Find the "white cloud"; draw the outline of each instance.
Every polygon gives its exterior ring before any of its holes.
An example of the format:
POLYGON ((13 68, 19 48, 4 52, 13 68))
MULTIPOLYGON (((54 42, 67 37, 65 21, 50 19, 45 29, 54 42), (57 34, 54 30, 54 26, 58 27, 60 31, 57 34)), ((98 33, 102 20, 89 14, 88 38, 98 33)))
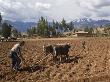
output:
POLYGON ((50 8, 50 4, 46 4, 38 2, 37 1, 35 5, 36 7, 37 8, 42 7, 47 9, 50 8))
POLYGON ((4 13, 3 14, 3 17, 4 19, 15 20, 30 21, 28 20, 32 21, 31 20, 37 21, 39 17, 44 16, 48 19, 51 20, 53 19, 58 20, 62 20, 60 19, 64 18, 68 21, 78 18, 88 17, 93 18, 108 18, 109 20, 110 16, 110 10, 109 12, 110 6, 110 0, 30 0, 32 1, 26 0, 0 0, 0 12, 4 13))
POLYGON ((79 3, 81 7, 84 7, 90 9, 101 9, 99 8, 110 6, 110 0, 78 0, 77 2, 79 3))

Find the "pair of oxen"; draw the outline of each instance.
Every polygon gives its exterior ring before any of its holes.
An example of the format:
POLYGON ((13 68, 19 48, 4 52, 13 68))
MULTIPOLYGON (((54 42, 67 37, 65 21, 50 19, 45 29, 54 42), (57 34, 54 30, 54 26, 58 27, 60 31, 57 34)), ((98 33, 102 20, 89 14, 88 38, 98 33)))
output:
POLYGON ((50 54, 53 56, 53 60, 55 60, 55 61, 59 59, 60 61, 67 60, 68 60, 69 56, 68 52, 69 53, 70 46, 71 47, 69 43, 65 43, 67 44, 61 44, 49 45, 51 44, 45 45, 43 47, 43 51, 46 56, 50 54))

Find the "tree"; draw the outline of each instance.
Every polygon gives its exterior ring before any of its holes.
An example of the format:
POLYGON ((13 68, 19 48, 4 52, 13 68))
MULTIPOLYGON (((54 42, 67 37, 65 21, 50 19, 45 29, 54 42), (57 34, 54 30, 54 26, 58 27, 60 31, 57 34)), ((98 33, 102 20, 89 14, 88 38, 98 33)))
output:
POLYGON ((0 15, 0 24, 1 26, 2 19, 1 12, 0 15))
POLYGON ((30 36, 34 36, 32 35, 37 34, 37 30, 36 27, 32 27, 27 29, 27 34, 30 36))
POLYGON ((60 34, 60 30, 62 30, 61 24, 58 22, 55 23, 55 24, 56 36, 60 36, 61 32, 60 34))
POLYGON ((0 12, 0 36, 2 33, 2 17, 0 12))
POLYGON ((39 19, 37 27, 37 33, 39 36, 46 37, 44 36, 48 35, 48 30, 49 32, 48 28, 49 30, 48 26, 48 22, 49 21, 45 20, 42 16, 41 19, 39 19))
POLYGON ((59 29, 60 25, 59 22, 56 22, 55 24, 55 28, 58 29, 59 29))
POLYGON ((74 25, 73 22, 70 22, 67 26, 67 28, 70 30, 68 31, 72 31, 74 29, 74 25))
POLYGON ((93 30, 94 31, 92 27, 90 28, 88 33, 91 34, 93 34, 93 30))
POLYGON ((83 29, 85 30, 84 31, 89 33, 87 34, 93 34, 94 31, 92 27, 90 28, 89 29, 87 25, 87 27, 83 29))
POLYGON ((63 17, 63 20, 61 21, 62 31, 63 29, 66 33, 67 29, 68 31, 66 21, 63 17))
POLYGON ((52 28, 57 29, 55 21, 53 20, 52 24, 52 28))
POLYGON ((2 30, 0 28, 0 36, 2 34, 2 30))
POLYGON ((52 26, 51 28, 50 28, 53 36, 57 36, 58 32, 57 33, 58 30, 58 26, 59 28, 58 23, 59 22, 55 22, 53 19, 52 26))
POLYGON ((7 38, 10 37, 11 33, 11 29, 12 27, 9 23, 9 26, 7 23, 3 23, 2 26, 2 33, 3 37, 7 38))
POLYGON ((96 28, 96 34, 97 36, 101 36, 101 35, 100 31, 96 28))
POLYGON ((105 28, 104 27, 104 32, 108 34, 106 35, 110 35, 110 26, 109 26, 105 28))
POLYGON ((11 37, 18 37, 19 35, 19 33, 17 29, 13 27, 11 30, 11 37))
POLYGON ((89 32, 90 29, 88 27, 88 26, 84 28, 85 33, 86 32, 89 32))
POLYGON ((1 36, 2 24, 2 17, 0 12, 0 34, 1 36))

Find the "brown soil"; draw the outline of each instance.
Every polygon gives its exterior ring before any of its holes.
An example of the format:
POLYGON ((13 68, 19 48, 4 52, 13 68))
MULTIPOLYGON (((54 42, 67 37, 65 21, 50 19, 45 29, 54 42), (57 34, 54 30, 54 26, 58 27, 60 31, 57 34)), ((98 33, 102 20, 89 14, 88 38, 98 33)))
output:
POLYGON ((22 65, 22 70, 19 72, 12 71, 10 68, 10 59, 8 58, 9 52, 12 47, 16 42, 1 42, 0 45, 0 82, 110 82, 110 72, 109 74, 110 68, 110 39, 108 38, 91 38, 85 39, 81 38, 83 39, 50 39, 32 40, 27 40, 25 41, 26 43, 22 49, 22 54, 25 60, 25 62, 22 62, 21 67, 22 65), (69 54, 70 58, 68 61, 64 62, 56 62, 58 63, 53 62, 52 57, 51 55, 47 56, 46 59, 45 57, 42 50, 42 46, 45 44, 57 44, 59 43, 70 43, 71 45, 70 51, 69 54), (85 41, 86 41, 85 48, 83 51, 82 42, 85 41), (39 62, 42 58, 43 60, 41 62, 39 62))

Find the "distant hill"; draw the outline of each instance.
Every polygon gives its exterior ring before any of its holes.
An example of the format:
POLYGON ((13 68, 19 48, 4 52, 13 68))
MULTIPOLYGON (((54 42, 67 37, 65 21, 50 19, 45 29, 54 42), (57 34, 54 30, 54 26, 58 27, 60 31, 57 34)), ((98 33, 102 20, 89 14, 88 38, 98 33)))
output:
POLYGON ((27 29, 28 28, 31 26, 36 26, 36 23, 34 22, 28 22, 16 21, 14 22, 7 20, 4 21, 7 22, 7 23, 12 25, 20 31, 23 32, 25 32, 27 29))
MULTIPOLYGON (((103 25, 101 26, 110 25, 110 20, 96 20, 85 18, 81 19, 77 19, 72 21, 75 27, 78 28, 92 27, 94 28, 98 26, 99 26, 103 25)), ((12 25, 20 31, 23 32, 25 32, 27 29, 28 28, 31 26, 35 26, 38 24, 34 22, 28 22, 16 21, 14 22, 7 20, 4 21, 12 25)), ((52 22, 49 23, 52 24, 52 22)))

